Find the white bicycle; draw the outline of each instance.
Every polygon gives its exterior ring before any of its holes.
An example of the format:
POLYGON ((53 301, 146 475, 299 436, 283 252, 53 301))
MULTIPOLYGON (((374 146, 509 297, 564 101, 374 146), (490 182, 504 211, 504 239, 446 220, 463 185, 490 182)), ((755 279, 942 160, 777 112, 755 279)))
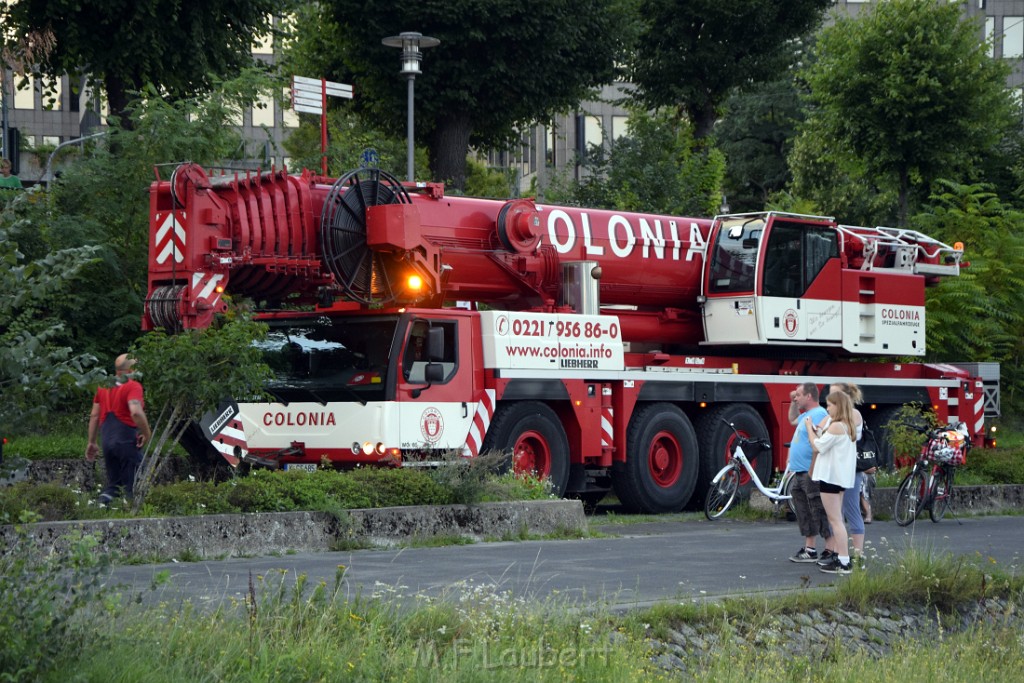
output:
MULTIPOLYGON (((729 463, 715 475, 707 491, 704 510, 706 517, 710 520, 718 519, 728 511, 737 498, 742 468, 746 470, 757 489, 778 507, 783 501, 791 501, 792 497, 789 492, 794 473, 787 469, 776 486, 769 488, 764 486, 743 451, 743 446, 755 446, 766 451, 761 457, 765 457, 770 454, 771 444, 765 440, 745 437, 740 434, 732 423, 728 423, 736 437, 736 446, 729 463)), ((790 508, 792 512, 792 502, 790 508)))

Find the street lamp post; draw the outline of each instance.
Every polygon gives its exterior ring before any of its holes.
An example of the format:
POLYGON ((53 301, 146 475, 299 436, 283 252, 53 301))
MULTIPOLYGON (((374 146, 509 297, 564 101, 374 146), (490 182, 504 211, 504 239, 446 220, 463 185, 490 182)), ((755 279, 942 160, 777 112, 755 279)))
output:
POLYGON ((441 42, 436 38, 425 36, 417 32, 404 32, 399 35, 386 38, 381 41, 385 46, 402 48, 402 67, 401 74, 406 75, 408 80, 407 111, 407 178, 409 182, 414 182, 414 82, 416 75, 421 73, 420 64, 422 57, 420 50, 436 46, 441 42))

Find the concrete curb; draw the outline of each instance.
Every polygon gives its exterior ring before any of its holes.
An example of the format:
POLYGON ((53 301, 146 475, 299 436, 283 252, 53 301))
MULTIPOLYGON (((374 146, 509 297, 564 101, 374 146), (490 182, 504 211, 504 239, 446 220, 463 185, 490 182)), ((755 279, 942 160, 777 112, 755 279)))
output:
POLYGON ((545 500, 461 506, 419 506, 350 510, 339 518, 323 512, 262 513, 181 517, 72 521, 0 526, 0 538, 11 548, 20 529, 26 532, 34 549, 42 554, 66 553, 75 534, 95 535, 99 542, 99 551, 121 558, 167 559, 185 557, 192 559, 216 559, 331 550, 350 544, 388 547, 413 540, 457 536, 477 541, 492 538, 517 538, 524 534, 585 533, 588 527, 581 502, 577 500, 545 500))

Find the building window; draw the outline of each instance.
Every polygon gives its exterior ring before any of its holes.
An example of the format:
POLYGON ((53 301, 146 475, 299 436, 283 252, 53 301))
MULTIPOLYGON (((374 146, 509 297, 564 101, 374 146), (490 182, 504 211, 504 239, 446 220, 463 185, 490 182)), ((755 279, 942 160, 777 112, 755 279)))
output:
POLYGON ((585 141, 587 150, 593 146, 603 146, 604 142, 604 132, 601 117, 588 114, 585 118, 585 141))
POLYGON ((267 32, 267 33, 255 36, 251 48, 251 53, 259 55, 273 55, 273 37, 271 32, 267 32))
POLYGON ((547 149, 546 150, 546 165, 553 167, 557 166, 557 152, 558 138, 554 122, 547 127, 546 136, 547 149))
POLYGON ((54 147, 58 146, 61 142, 60 136, 42 136, 42 145, 49 147, 54 147))
POLYGON ((989 58, 995 58, 995 43, 994 39, 995 29, 995 17, 986 17, 985 22, 985 40, 987 44, 987 51, 989 58))
POLYGON ((612 115, 612 132, 611 136, 614 141, 621 137, 629 135, 629 117, 624 115, 612 115))
POLYGON ((261 95, 252 108, 252 124, 254 127, 261 126, 273 127, 275 124, 275 104, 271 97, 267 95, 261 95))
POLYGON ((55 78, 44 76, 41 80, 41 98, 43 108, 52 111, 58 111, 62 109, 62 97, 63 91, 61 78, 55 78))
POLYGON ((14 100, 14 109, 28 109, 30 110, 35 108, 35 80, 32 76, 24 77, 15 74, 13 80, 15 85, 14 100))
POLYGON ((1002 58, 1019 58, 1024 57, 1024 17, 1020 16, 1003 16, 1003 25, 1002 58))
POLYGON ((295 128, 299 126, 299 117, 292 107, 291 96, 291 88, 282 88, 283 95, 282 116, 282 124, 284 127, 295 128))

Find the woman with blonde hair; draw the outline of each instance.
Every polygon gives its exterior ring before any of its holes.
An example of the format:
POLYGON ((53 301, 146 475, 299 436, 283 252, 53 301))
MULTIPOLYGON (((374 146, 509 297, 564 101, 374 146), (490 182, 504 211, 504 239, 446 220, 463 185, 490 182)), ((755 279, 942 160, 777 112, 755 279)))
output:
MULTIPOLYGON (((855 556, 862 562, 863 558, 865 530, 865 524, 870 522, 870 516, 862 514, 861 498, 868 472, 856 472, 856 485, 844 492, 842 509, 844 518, 849 525, 849 533, 855 556)), ((849 396, 854 406, 853 413, 856 441, 860 442, 863 434, 864 422, 863 416, 856 407, 863 402, 863 396, 859 387, 855 384, 843 382, 830 385, 830 391, 841 391, 849 396)))
POLYGON ((826 565, 818 567, 824 573, 850 574, 852 570, 849 553, 849 540, 843 518, 842 505, 844 491, 856 485, 856 432, 853 402, 847 394, 841 391, 831 391, 826 400, 829 421, 823 430, 816 429, 809 417, 805 418, 807 430, 813 452, 810 476, 812 480, 819 482, 822 504, 825 509, 835 542, 836 554, 826 565))

